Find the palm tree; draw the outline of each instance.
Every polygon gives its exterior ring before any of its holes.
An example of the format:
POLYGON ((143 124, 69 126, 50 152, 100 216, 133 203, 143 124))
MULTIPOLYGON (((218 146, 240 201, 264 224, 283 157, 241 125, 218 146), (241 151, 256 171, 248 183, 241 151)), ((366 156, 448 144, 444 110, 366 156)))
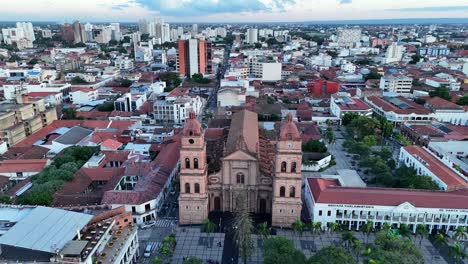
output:
POLYGON ((363 231, 366 235, 366 245, 368 242, 369 236, 372 231, 373 231, 373 227, 374 223, 371 221, 369 219, 363 227, 363 231))
POLYGON ((359 259, 362 248, 362 244, 360 240, 356 239, 355 239, 352 244, 352 249, 356 257, 356 263, 359 263, 359 259))
POLYGON ((335 232, 339 231, 340 229, 340 225, 338 223, 334 222, 330 222, 329 224, 328 222, 328 227, 329 231, 334 233, 335 232))
POLYGON ((267 239, 270 234, 270 229, 268 227, 267 222, 263 222, 258 225, 257 230, 258 234, 264 239, 267 239))
POLYGON ((390 231, 391 227, 391 225, 387 222, 386 222, 382 224, 382 230, 387 231, 387 232, 390 231))
POLYGON ((313 232, 318 234, 319 238, 321 239, 321 235, 320 237, 322 230, 322 226, 321 222, 313 222, 312 225, 313 229, 312 227, 313 232))
POLYGON ((406 237, 410 235, 411 233, 411 231, 408 225, 403 223, 404 224, 400 224, 399 230, 399 234, 406 237))
POLYGON ((416 235, 420 237, 419 244, 421 247, 422 241, 423 239, 428 237, 429 233, 425 225, 423 224, 418 224, 416 228, 416 235))
POLYGON ((457 241, 466 240, 468 239, 468 235, 467 228, 465 227, 459 226, 461 227, 457 227, 454 232, 454 237, 457 241))
POLYGON ((382 262, 372 259, 371 258, 368 262, 368 264, 379 264, 382 262))
POLYGON ((346 231, 342 233, 342 239, 348 251, 350 250, 350 248, 351 244, 357 239, 354 236, 351 231, 346 231))
POLYGON ((304 229, 304 223, 300 220, 296 220, 291 226, 294 231, 299 233, 301 236, 304 229))
POLYGON ((461 263, 467 256, 467 255, 464 251, 462 246, 457 242, 449 247, 449 253, 454 259, 456 264, 457 263, 461 263))
POLYGON ((246 205, 246 196, 245 192, 241 192, 238 197, 238 205, 234 220, 234 225, 237 227, 234 236, 238 242, 239 252, 245 264, 246 264, 253 252, 253 242, 251 238, 252 231, 254 227, 252 219, 251 219, 248 207, 244 205, 246 205))
POLYGON ((445 244, 446 243, 445 236, 440 232, 436 234, 434 238, 434 244, 439 247, 445 244))
POLYGON ((203 231, 209 234, 210 233, 214 232, 216 228, 216 226, 211 220, 207 219, 205 219, 202 223, 203 228, 202 226, 203 231))

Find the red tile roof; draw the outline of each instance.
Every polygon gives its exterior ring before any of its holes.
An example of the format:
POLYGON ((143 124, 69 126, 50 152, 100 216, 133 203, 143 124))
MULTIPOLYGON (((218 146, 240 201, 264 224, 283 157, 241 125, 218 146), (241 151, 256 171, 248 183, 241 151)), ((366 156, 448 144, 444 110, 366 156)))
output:
POLYGON ((112 139, 108 139, 101 143, 101 146, 106 148, 116 150, 124 144, 112 139))
POLYGON ((451 102, 439 97, 433 97, 426 100, 426 104, 428 104, 428 106, 434 109, 450 109, 459 110, 463 110, 465 109, 461 106, 451 102))
POLYGON ((383 111, 388 112, 393 112, 399 114, 413 114, 411 113, 423 115, 426 114, 430 114, 432 111, 403 97, 397 97, 397 100, 398 99, 412 108, 404 109, 392 104, 392 103, 379 96, 371 96, 366 99, 368 100, 378 107, 383 109, 383 111))
POLYGON ((30 159, 28 160, 7 160, 3 161, 0 165, 0 174, 3 173, 26 172, 38 172, 42 171, 49 161, 48 159, 30 159))
POLYGON ((397 206, 403 203, 408 202, 417 207, 422 208, 439 208, 462 209, 468 209, 468 194, 467 190, 452 192, 417 190, 405 189, 379 188, 369 188, 345 187, 339 186, 338 180, 334 180, 319 178, 307 178, 314 199, 316 203, 331 204, 370 205, 381 206, 397 206))
POLYGON ((443 182, 448 186, 448 190, 464 189, 468 189, 468 183, 461 177, 454 172, 439 160, 422 148, 418 146, 407 146, 403 147, 410 155, 419 157, 428 164, 424 166, 435 175, 443 182))

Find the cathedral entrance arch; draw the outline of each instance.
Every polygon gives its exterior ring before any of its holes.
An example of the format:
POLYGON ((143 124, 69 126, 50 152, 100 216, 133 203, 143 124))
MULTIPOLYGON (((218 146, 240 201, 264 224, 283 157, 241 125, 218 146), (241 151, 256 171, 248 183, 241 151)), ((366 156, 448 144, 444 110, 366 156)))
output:
POLYGON ((265 214, 267 211, 267 203, 266 199, 262 198, 261 197, 259 204, 259 213, 261 214, 265 214))
POLYGON ((220 196, 219 198, 218 196, 214 198, 214 211, 221 211, 221 201, 220 196))

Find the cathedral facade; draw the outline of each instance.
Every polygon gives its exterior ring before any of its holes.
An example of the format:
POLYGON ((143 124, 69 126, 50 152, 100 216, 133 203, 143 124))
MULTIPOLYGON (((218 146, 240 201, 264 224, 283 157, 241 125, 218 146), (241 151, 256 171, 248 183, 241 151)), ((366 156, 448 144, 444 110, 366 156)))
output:
POLYGON ((302 205, 301 196, 302 174, 301 176, 302 155, 300 134, 290 114, 277 133, 268 133, 259 128, 257 113, 244 110, 234 114, 231 120, 229 128, 209 128, 204 130, 192 112, 183 130, 180 154, 181 163, 180 180, 181 190, 179 200, 179 224, 201 224, 211 211, 234 212, 240 207, 249 208, 251 213, 272 214, 272 226, 290 227, 292 223, 300 218, 302 205))

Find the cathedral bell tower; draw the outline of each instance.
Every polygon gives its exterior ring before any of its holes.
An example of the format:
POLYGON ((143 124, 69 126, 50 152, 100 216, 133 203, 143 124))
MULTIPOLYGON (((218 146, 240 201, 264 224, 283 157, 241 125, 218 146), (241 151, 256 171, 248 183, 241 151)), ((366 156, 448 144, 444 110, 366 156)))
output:
POLYGON ((280 136, 276 146, 275 176, 273 182, 273 193, 272 220, 272 225, 282 227, 291 227, 291 224, 300 219, 302 207, 301 195, 302 177, 301 171, 302 161, 302 142, 300 133, 296 125, 293 121, 293 117, 290 113, 280 129, 280 136))
POLYGON ((179 224, 201 224, 203 220, 208 217, 207 169, 206 156, 206 146, 204 138, 204 132, 198 120, 197 120, 194 112, 190 112, 190 117, 186 123, 183 130, 181 143, 180 158, 181 167, 180 172, 180 185, 179 210, 179 224))

